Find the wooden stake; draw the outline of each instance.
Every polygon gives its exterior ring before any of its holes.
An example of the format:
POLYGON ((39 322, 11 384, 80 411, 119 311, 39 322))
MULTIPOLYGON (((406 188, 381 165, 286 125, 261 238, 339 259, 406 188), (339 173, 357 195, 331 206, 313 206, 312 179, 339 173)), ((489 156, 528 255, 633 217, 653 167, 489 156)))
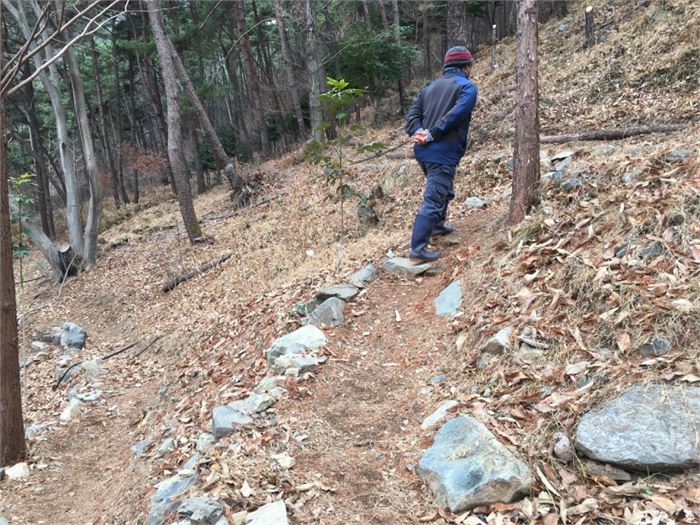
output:
POLYGON ((492 41, 491 56, 491 64, 492 70, 496 70, 498 66, 497 61, 497 50, 496 46, 497 36, 497 27, 494 23, 492 26, 492 33, 491 37, 492 41))
POLYGON ((592 47, 595 43, 594 18, 593 7, 589 5, 585 11, 585 25, 586 43, 586 47, 592 47))

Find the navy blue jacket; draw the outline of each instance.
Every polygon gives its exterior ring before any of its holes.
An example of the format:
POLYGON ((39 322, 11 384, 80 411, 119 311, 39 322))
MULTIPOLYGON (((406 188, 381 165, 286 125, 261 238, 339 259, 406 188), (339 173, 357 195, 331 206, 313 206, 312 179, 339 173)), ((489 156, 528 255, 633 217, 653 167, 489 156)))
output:
POLYGON ((421 91, 408 112, 405 130, 409 136, 421 129, 429 130, 434 140, 425 146, 415 145, 414 152, 416 160, 423 162, 452 165, 456 166, 466 150, 468 130, 472 112, 477 100, 477 87, 460 68, 447 68, 440 77, 431 83, 421 91))

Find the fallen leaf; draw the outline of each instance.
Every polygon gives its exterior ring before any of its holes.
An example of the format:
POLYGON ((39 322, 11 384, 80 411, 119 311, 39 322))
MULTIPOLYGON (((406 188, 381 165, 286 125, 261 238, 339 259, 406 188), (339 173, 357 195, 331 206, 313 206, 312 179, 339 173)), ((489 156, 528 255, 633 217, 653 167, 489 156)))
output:
POLYGON ((568 375, 576 375, 587 370, 589 364, 588 360, 568 365, 565 369, 565 373, 568 375))
POLYGON ((688 313, 694 310, 694 306, 693 303, 686 299, 677 299, 672 302, 673 307, 679 311, 683 313, 688 313))
POLYGON ((647 497, 657 506, 666 512, 670 515, 673 515, 677 511, 677 507, 675 503, 669 498, 664 496, 658 495, 647 497))
POLYGON ((629 334, 624 332, 617 336, 617 345, 620 351, 625 352, 630 348, 631 344, 631 338, 629 334))
POLYGON ((243 484, 240 490, 241 494, 244 498, 248 498, 254 494, 253 490, 248 483, 247 480, 244 480, 243 484))

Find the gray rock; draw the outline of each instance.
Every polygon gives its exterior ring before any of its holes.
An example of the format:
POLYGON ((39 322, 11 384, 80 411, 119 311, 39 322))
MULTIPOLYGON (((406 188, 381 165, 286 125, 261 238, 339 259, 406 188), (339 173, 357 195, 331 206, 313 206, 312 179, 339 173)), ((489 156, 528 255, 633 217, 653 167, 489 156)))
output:
POLYGON ((543 181, 551 180, 556 183, 559 184, 561 181, 563 173, 562 171, 549 171, 542 176, 543 181))
POLYGON ((433 427, 447 416, 449 412, 449 410, 460 404, 457 400, 447 400, 440 405, 436 410, 424 419, 421 425, 421 429, 426 430, 433 427))
POLYGON ((216 439, 212 434, 205 432, 197 436, 196 443, 196 450, 200 453, 204 454, 208 452, 212 447, 215 443, 216 439))
POLYGON ((482 353, 500 354, 511 350, 511 339, 513 331, 513 327, 507 327, 502 329, 489 339, 481 350, 482 353))
POLYGON ((49 421, 43 423, 32 425, 25 429, 25 438, 30 438, 35 434, 45 429, 58 424, 58 421, 49 421))
POLYGON ((570 192, 574 191, 582 186, 582 181, 578 176, 574 175, 569 178, 565 180, 561 183, 561 188, 565 191, 570 192))
POLYGON ((391 273, 396 274, 408 274, 416 276, 427 272, 431 268, 431 264, 427 263, 413 263, 410 259, 401 257, 393 257, 385 259, 382 263, 382 268, 391 273))
POLYGON ((368 264, 368 265, 351 275, 349 279, 352 284, 361 288, 365 287, 367 283, 369 283, 375 280, 377 274, 377 270, 372 264, 368 264))
POLYGON ((157 451, 157 456, 159 457, 164 455, 175 450, 176 446, 176 439, 172 438, 166 438, 161 444, 157 451))
POLYGON ((275 361, 274 368, 276 373, 285 373, 288 369, 292 369, 296 370, 298 374, 302 374, 315 371, 318 367, 320 363, 318 359, 314 357, 299 355, 293 355, 291 356, 282 356, 275 361))
POLYGON ((210 498, 202 497, 193 497, 183 502, 178 508, 177 513, 177 517, 181 519, 183 518, 188 519, 192 525, 217 525, 219 521, 224 515, 224 510, 222 505, 218 502, 210 498))
POLYGON ((74 398, 70 399, 67 405, 62 412, 59 418, 60 420, 65 422, 70 421, 74 419, 80 415, 81 411, 81 404, 80 400, 74 398))
POLYGON ((30 476, 30 469, 28 463, 24 462, 20 462, 15 464, 11 466, 6 466, 4 469, 4 473, 5 477, 9 480, 16 480, 25 479, 30 476))
POLYGON ((570 158, 574 156, 575 152, 571 150, 563 150, 549 157, 552 162, 562 161, 570 158))
POLYGON ((185 473, 189 473, 189 471, 196 471, 198 467, 201 456, 197 453, 195 453, 183 464, 179 472, 181 474, 185 473))
POLYGON ((346 301, 353 299, 359 292, 359 288, 351 284, 341 284, 325 288, 318 291, 316 297, 323 301, 334 297, 346 301))
POLYGON ((432 385, 436 385, 443 382, 447 381, 447 376, 446 376, 442 374, 434 376, 428 380, 428 384, 432 385))
POLYGON ((669 339, 662 337, 654 337, 649 341, 641 345, 638 350, 643 357, 659 357, 665 355, 670 351, 672 344, 669 339))
POLYGON ((255 393, 262 394, 269 393, 275 389, 286 383, 286 378, 282 376, 273 376, 271 377, 265 377, 254 387, 253 392, 255 393))
POLYGON ((278 500, 276 501, 265 505, 254 512, 248 514, 247 518, 246 525, 288 525, 286 506, 283 500, 278 500))
POLYGON ((616 151, 616 146, 609 144, 603 144, 596 146, 592 151, 593 156, 606 156, 611 154, 616 151))
POLYGON ((42 362, 48 360, 51 356, 46 352, 41 351, 39 352, 33 356, 33 361, 36 362, 42 362))
POLYGON ((564 432, 559 432, 554 435, 554 439, 553 452, 556 457, 561 460, 568 463, 573 460, 573 447, 569 438, 564 432))
POLYGON ((464 205, 468 207, 480 208, 484 208, 488 205, 487 201, 484 200, 477 197, 469 197, 464 201, 464 205))
POLYGON ((0 525, 10 525, 9 522, 4 517, 0 516, 0 525))
POLYGON ((461 416, 447 422, 437 433, 432 447, 425 451, 419 462, 418 473, 426 481, 440 506, 446 507, 453 512, 459 512, 479 506, 500 502, 511 502, 530 489, 533 479, 526 465, 518 459, 493 436, 482 423, 468 416, 461 416))
POLYGON ((254 414, 262 412, 266 410, 274 404, 276 400, 273 396, 264 393, 260 394, 253 392, 249 396, 246 400, 246 404, 248 405, 249 409, 249 413, 254 414))
POLYGON ((131 452, 138 457, 143 456, 145 450, 149 447, 151 443, 151 439, 145 439, 138 442, 130 447, 131 452))
POLYGON ((86 343, 87 335, 84 329, 75 323, 65 322, 63 326, 60 338, 60 345, 64 347, 80 349, 84 348, 86 343))
POLYGON ((543 351, 526 344, 521 344, 519 349, 513 354, 513 359, 516 361, 531 365, 535 365, 536 364, 543 360, 545 356, 543 351))
POLYGON ((97 401, 101 398, 102 394, 102 390, 92 390, 94 391, 80 392, 71 391, 68 395, 69 399, 75 398, 82 402, 88 403, 92 403, 97 401))
POLYGON ((664 160, 668 162, 684 161, 690 158, 694 153, 690 150, 676 150, 672 151, 664 157, 664 160))
POLYGON ((44 342, 40 341, 33 341, 31 344, 31 348, 36 351, 39 352, 46 351, 48 348, 48 344, 44 342))
POLYGON ((461 285, 460 281, 458 280, 453 282, 439 294, 435 301, 436 315, 443 317, 447 317, 455 315, 458 311, 461 305, 462 296, 461 285))
POLYGON ((332 297, 327 299, 320 305, 316 308, 308 318, 308 324, 320 327, 336 327, 343 323, 344 319, 343 311, 346 303, 342 300, 336 297, 332 297))
POLYGON ((174 512, 178 509, 180 503, 174 500, 186 491, 196 480, 196 475, 192 474, 181 474, 179 473, 162 481, 156 485, 156 492, 151 499, 151 505, 148 517, 148 525, 164 525, 166 517, 169 513, 174 512))
POLYGON ((630 245, 626 243, 625 243, 615 247, 614 254, 615 257, 620 258, 624 257, 629 251, 630 247, 630 245))
POLYGON ((623 481, 621 482, 631 481, 632 477, 629 473, 621 469, 612 466, 612 465, 600 463, 584 459, 581 463, 587 475, 591 477, 599 477, 604 476, 615 481, 623 481))
POLYGON ((680 387, 665 385, 639 385, 630 388, 614 400, 604 403, 598 410, 585 414, 577 426, 575 444, 577 449, 590 458, 599 461, 636 469, 653 471, 690 468, 700 466, 700 446, 696 438, 700 433, 700 387, 680 387))
POLYGON ((311 314, 323 301, 316 299, 312 299, 314 300, 304 303, 297 303, 292 306, 292 314, 301 317, 305 317, 311 314))
POLYGON ((643 249, 639 253, 640 257, 647 258, 652 258, 656 257, 660 255, 664 252, 664 247, 662 243, 657 241, 643 249))
POLYGON ((279 356, 301 353, 307 350, 311 350, 319 348, 323 346, 327 343, 327 339, 324 333, 320 329, 313 325, 306 325, 296 330, 277 339, 267 351, 267 360, 271 365, 279 356))
POLYGON ((214 408, 212 412, 212 433, 216 439, 218 439, 232 433, 242 426, 247 425, 253 422, 252 418, 248 414, 242 413, 228 405, 221 405, 214 408))

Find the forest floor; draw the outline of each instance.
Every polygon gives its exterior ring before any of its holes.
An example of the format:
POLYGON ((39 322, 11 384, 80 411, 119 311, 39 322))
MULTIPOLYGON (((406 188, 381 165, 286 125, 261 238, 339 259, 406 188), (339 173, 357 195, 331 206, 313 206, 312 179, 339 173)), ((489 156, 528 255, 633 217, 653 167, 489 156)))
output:
MULTIPOLYGON (((229 516, 280 497, 287 499, 291 523, 338 524, 483 523, 693 523, 700 520, 698 474, 640 475, 625 483, 587 476, 577 462, 565 464, 551 457, 551 437, 556 430, 571 433, 580 414, 633 383, 656 381, 693 385, 700 379, 696 337, 700 324, 700 175, 698 122, 681 132, 605 142, 542 146, 548 160, 569 149, 573 156, 561 179, 579 181, 566 186, 544 176, 541 207, 517 229, 506 226, 512 136, 509 58, 513 44, 505 42, 501 70, 476 73, 482 94, 472 127, 472 148, 460 165, 451 217, 458 230, 459 244, 447 247, 442 274, 402 279, 384 272, 347 309, 348 322, 328 332, 327 360, 311 382, 300 383, 252 428, 224 439, 202 463, 193 492, 221 500, 229 516), (540 473, 532 497, 511 505, 497 505, 458 517, 440 511, 414 469, 435 431, 421 431, 420 421, 446 399, 459 399, 461 411, 485 417, 498 438, 540 473), (550 346, 544 363, 529 366, 504 356, 483 370, 474 366, 481 343, 503 326, 533 326, 550 346), (461 279, 465 297, 459 315, 450 321, 435 317, 433 300, 454 279, 461 279), (674 342, 671 353, 649 361, 636 351, 653 334, 664 334, 674 342), (293 469, 280 469, 270 456, 282 450, 297 460, 293 469), (487 209, 474 209, 462 203, 471 195, 487 200, 487 209), (639 252, 658 242, 663 250, 640 263, 639 252), (594 388, 580 393, 577 375, 585 375, 594 388), (566 374, 567 366, 586 362, 579 374, 566 374), (432 386, 427 380, 441 373, 447 380, 432 386)), ((303 162, 299 151, 259 166, 253 174, 262 187, 256 206, 232 211, 224 187, 196 197, 197 211, 212 244, 189 247, 173 199, 165 189, 152 191, 138 207, 108 211, 97 267, 57 288, 40 279, 19 288, 22 358, 30 356, 33 333, 71 320, 87 329, 88 345, 74 360, 103 356, 137 341, 139 345, 101 364, 97 379, 80 374, 54 389, 57 348, 46 361, 30 364, 22 373, 26 425, 57 421, 71 389, 101 389, 102 399, 83 406, 81 416, 37 433, 29 439, 32 470, 28 480, 0 484, 0 514, 14 524, 144 523, 154 483, 173 473, 192 455, 198 435, 209 428, 212 407, 242 397, 268 372, 263 353, 274 339, 297 328, 301 319, 289 313, 294 305, 312 299, 318 287, 339 282, 368 262, 378 265, 389 250, 404 254, 422 189, 422 176, 406 147, 404 158, 381 158, 356 166, 352 183, 363 194, 382 184, 388 197, 377 203, 378 226, 356 217, 355 201, 345 206, 346 234, 340 235, 340 206, 318 169, 303 162), (164 295, 159 287, 167 278, 230 250, 232 259, 164 295), (176 449, 161 456, 155 451, 166 437, 176 437, 176 449), (140 458, 129 448, 145 438, 153 443, 140 458), (135 355, 158 335, 160 339, 142 355, 135 355)), ((689 121, 700 111, 696 64, 698 7, 694 3, 668 0, 663 6, 596 5, 614 21, 606 41, 593 50, 582 49, 573 28, 581 24, 579 15, 542 27, 542 63, 543 133, 689 121), (649 59, 656 52, 667 53, 663 62, 649 59)), ((399 142, 401 122, 390 128, 368 128, 358 141, 399 142)), ((35 255, 25 260, 25 278, 40 277, 47 269, 35 255)), ((557 163, 543 160, 543 175, 557 163)))

